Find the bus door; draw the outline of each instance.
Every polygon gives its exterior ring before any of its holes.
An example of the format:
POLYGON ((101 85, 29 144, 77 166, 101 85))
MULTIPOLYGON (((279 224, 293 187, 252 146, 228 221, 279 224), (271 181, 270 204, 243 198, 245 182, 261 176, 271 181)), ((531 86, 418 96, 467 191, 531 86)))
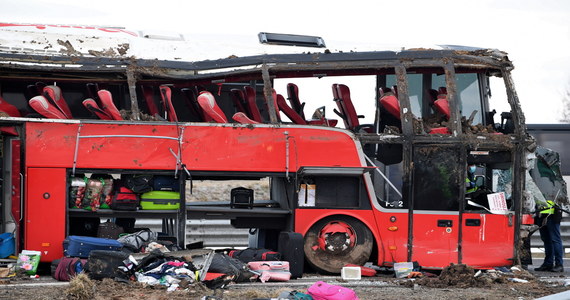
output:
POLYGON ((514 231, 515 225, 513 195, 512 196, 513 172, 511 159, 512 155, 510 151, 471 151, 467 157, 467 164, 476 166, 474 175, 478 186, 474 193, 466 195, 466 205, 463 213, 462 230, 462 258, 461 262, 476 267, 490 267, 506 265, 511 265, 514 254, 514 231), (506 206, 506 212, 494 211, 490 205, 491 200, 498 207, 506 206), (490 257, 488 253, 494 253, 490 257))
POLYGON ((415 145, 413 150, 412 187, 412 201, 409 212, 412 216, 411 241, 412 246, 411 261, 418 261, 422 267, 434 267, 458 262, 459 256, 459 198, 464 193, 460 190, 466 185, 460 181, 464 176, 465 171, 461 163, 461 149, 451 146, 415 145))

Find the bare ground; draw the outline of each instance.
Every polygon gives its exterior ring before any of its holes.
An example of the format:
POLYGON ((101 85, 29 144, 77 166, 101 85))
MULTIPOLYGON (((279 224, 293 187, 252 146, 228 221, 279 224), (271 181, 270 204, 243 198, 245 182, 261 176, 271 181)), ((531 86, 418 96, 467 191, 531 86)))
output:
POLYGON ((280 292, 294 290, 303 292, 316 281, 322 280, 332 284, 345 286, 354 290, 360 299, 479 299, 533 299, 569 290, 570 287, 564 287, 564 276, 551 278, 550 282, 541 281, 528 272, 520 274, 490 278, 487 276, 473 277, 472 270, 465 270, 457 268, 447 274, 443 272, 440 276, 431 278, 425 277, 418 279, 397 279, 385 274, 357 281, 343 281, 338 277, 306 276, 301 279, 278 283, 256 283, 234 284, 224 289, 211 290, 199 283, 184 285, 182 290, 168 292, 165 287, 144 285, 136 282, 122 283, 107 279, 100 281, 90 280, 84 275, 79 276, 68 285, 51 286, 47 285, 30 286, 26 284, 44 282, 48 284, 55 282, 47 279, 35 280, 23 277, 5 281, 0 287, 0 299, 111 299, 115 300, 126 299, 164 300, 169 299, 201 299, 205 296, 217 297, 209 299, 265 299, 276 298, 280 292), (527 283, 517 283, 508 281, 512 277, 529 279, 527 283))

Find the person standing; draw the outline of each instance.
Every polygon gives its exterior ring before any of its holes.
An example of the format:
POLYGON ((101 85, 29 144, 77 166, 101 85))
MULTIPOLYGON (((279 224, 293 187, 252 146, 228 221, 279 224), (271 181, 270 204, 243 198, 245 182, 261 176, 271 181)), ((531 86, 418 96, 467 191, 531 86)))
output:
POLYGON ((562 214, 560 210, 556 208, 554 201, 548 200, 546 202, 546 206, 541 208, 537 217, 535 223, 540 226, 539 230, 541 239, 544 244, 545 258, 543 264, 539 267, 534 269, 536 271, 542 271, 563 272, 564 270, 563 261, 564 251, 561 238, 560 229, 560 223, 562 218, 562 214))
POLYGON ((538 146, 535 152, 536 156, 536 164, 534 168, 530 170, 531 176, 547 202, 537 203, 537 215, 535 219, 535 224, 540 226, 539 233, 544 244, 545 256, 543 264, 539 267, 534 271, 541 271, 564 272, 564 267, 563 263, 564 251, 560 231, 560 224, 562 217, 562 213, 560 206, 568 205, 567 189, 566 184, 560 172, 560 161, 558 153, 549 149, 538 146))

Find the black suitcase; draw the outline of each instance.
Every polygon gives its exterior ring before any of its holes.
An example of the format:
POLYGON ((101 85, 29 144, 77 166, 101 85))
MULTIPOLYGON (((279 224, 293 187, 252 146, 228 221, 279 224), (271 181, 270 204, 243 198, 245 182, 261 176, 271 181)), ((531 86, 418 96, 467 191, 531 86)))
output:
POLYGON ((123 261, 127 260, 130 254, 120 251, 97 250, 93 250, 90 254, 88 259, 86 268, 88 272, 90 278, 99 280, 105 278, 120 278, 127 279, 129 276, 122 270, 118 268, 124 265, 123 261))
POLYGON ((239 188, 233 188, 231 191, 231 196, 230 207, 233 208, 246 208, 253 209, 254 193, 253 189, 250 189, 242 187, 237 187, 239 188))
POLYGON ((279 236, 278 243, 278 252, 281 253, 283 261, 288 261, 291 275, 292 278, 301 278, 303 274, 304 260, 304 246, 303 248, 304 240, 302 234, 294 232, 281 232, 279 236))

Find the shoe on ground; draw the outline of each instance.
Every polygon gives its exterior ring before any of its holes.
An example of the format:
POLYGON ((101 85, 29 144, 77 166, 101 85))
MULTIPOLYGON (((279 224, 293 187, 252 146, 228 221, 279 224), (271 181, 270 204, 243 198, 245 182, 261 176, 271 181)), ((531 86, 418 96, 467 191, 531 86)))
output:
POLYGON ((556 265, 558 266, 555 266, 549 271, 554 272, 564 272, 564 267, 560 265, 556 265))
POLYGON ((534 269, 534 271, 552 271, 553 267, 554 266, 548 265, 542 265, 539 267, 534 269))

